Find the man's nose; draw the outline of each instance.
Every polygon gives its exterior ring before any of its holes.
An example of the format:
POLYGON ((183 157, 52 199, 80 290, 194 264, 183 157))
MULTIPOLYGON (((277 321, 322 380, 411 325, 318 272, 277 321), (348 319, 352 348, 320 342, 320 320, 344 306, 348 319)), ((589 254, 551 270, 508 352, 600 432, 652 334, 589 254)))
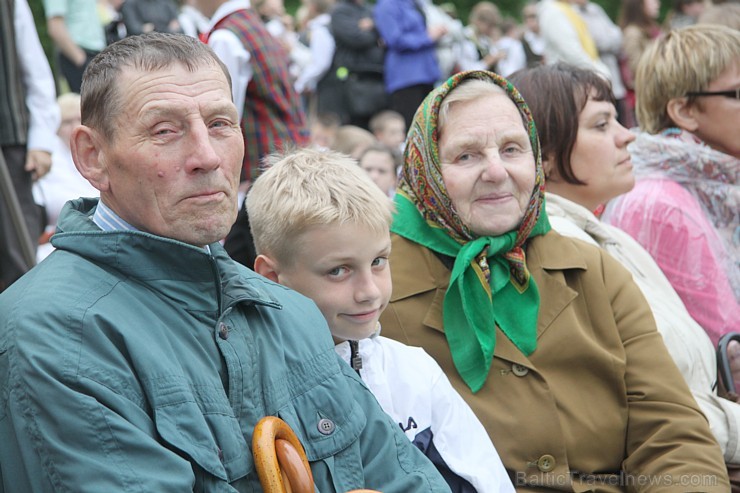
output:
POLYGON ((221 161, 221 157, 215 149, 209 132, 207 126, 203 124, 194 125, 191 129, 191 133, 189 137, 191 145, 189 147, 190 151, 186 163, 187 171, 209 171, 218 167, 221 161))

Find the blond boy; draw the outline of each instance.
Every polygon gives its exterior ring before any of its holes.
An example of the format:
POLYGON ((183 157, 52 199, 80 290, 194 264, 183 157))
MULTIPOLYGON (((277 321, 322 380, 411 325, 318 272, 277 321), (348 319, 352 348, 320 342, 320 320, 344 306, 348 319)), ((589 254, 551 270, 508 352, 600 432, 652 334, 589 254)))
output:
POLYGON ((421 349, 407 346, 380 336, 378 318, 387 305, 391 294, 391 279, 388 261, 391 245, 389 229, 392 218, 392 204, 353 159, 338 153, 303 149, 281 157, 272 157, 269 168, 255 182, 247 197, 246 203, 257 253, 254 270, 267 278, 291 288, 314 300, 326 319, 333 335, 337 353, 355 369, 385 410, 409 437, 438 467, 454 491, 486 492, 515 491, 485 430, 467 405, 453 389, 437 363, 421 349))

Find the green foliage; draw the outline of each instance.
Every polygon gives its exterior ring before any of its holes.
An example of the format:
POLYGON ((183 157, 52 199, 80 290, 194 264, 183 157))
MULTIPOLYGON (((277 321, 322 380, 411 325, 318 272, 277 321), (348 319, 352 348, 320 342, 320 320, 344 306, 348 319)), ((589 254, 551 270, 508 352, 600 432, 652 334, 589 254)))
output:
POLYGON ((55 71, 54 54, 54 48, 53 43, 49 37, 48 34, 46 21, 43 4, 43 0, 27 0, 33 14, 38 34, 40 40, 53 71, 55 71))

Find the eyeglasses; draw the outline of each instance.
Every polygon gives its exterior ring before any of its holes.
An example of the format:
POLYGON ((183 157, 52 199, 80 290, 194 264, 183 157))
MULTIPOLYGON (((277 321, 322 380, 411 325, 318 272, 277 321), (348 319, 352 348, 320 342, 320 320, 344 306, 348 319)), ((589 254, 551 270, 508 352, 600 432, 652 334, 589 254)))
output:
POLYGON ((722 96, 735 99, 740 99, 740 88, 722 91, 708 91, 688 92, 686 96, 722 96))

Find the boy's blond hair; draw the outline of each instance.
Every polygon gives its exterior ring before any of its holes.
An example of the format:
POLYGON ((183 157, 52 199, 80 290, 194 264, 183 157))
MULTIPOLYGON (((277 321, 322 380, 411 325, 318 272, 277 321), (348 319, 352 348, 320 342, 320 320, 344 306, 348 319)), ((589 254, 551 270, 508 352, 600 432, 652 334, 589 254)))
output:
POLYGON ((695 25, 668 32, 665 36, 655 41, 642 55, 637 68, 635 81, 636 105, 636 115, 641 128, 648 133, 654 134, 675 125, 668 113, 667 107, 670 100, 686 96, 690 92, 706 91, 709 84, 730 67, 738 62, 740 55, 740 33, 728 27, 719 25, 695 25))
POLYGON ((378 233, 387 233, 391 224, 393 209, 392 203, 355 161, 347 156, 336 152, 311 149, 301 149, 282 155, 272 155, 267 158, 268 169, 257 178, 247 195, 246 202, 251 230, 257 253, 264 254, 285 265, 290 265, 297 252, 295 248, 299 236, 311 228, 321 226, 351 224, 364 226, 378 233))

